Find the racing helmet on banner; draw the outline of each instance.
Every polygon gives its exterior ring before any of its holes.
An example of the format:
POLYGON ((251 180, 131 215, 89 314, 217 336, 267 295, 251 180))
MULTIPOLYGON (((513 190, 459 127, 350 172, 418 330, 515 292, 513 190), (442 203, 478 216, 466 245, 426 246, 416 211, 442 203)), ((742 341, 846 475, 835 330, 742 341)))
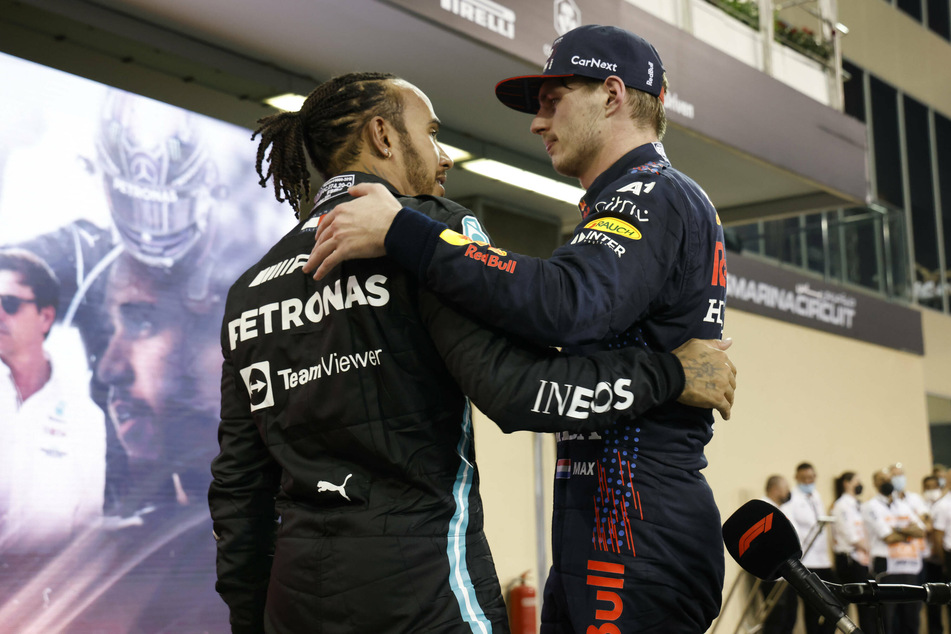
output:
POLYGON ((103 105, 96 142, 97 159, 104 178, 104 186, 115 228, 124 246, 134 257, 151 266, 170 267, 187 255, 202 239, 207 229, 215 192, 218 188, 216 167, 210 158, 195 115, 185 110, 133 94, 112 90, 108 94, 103 105))

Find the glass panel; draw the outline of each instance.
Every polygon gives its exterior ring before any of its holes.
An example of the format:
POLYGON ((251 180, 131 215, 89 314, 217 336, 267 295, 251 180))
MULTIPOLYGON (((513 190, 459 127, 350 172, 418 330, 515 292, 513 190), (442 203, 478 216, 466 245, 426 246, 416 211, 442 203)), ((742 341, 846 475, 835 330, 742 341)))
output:
POLYGON ((730 228, 740 243, 743 251, 759 254, 763 252, 760 237, 761 230, 759 221, 749 224, 738 226, 731 226, 730 228))
POLYGON ((935 112, 935 123, 937 158, 938 177, 941 207, 942 231, 945 261, 945 293, 951 296, 951 120, 935 112))
POLYGON ((847 114, 863 122, 866 122, 866 110, 864 96, 863 83, 864 71, 859 67, 843 59, 843 70, 851 76, 850 79, 844 81, 843 85, 844 99, 844 109, 847 114))
POLYGON ((927 0, 928 14, 928 27, 946 40, 951 40, 951 2, 948 0, 927 0))
POLYGON ((878 291, 880 287, 881 273, 879 269, 878 248, 880 237, 880 222, 881 214, 862 208, 844 210, 841 222, 842 247, 845 253, 846 266, 845 281, 854 284, 878 291))
POLYGON ((902 212, 896 210, 887 215, 888 240, 886 247, 886 255, 890 264, 891 282, 891 288, 886 291, 891 296, 900 298, 906 301, 911 301, 911 290, 908 265, 909 261, 906 238, 904 216, 902 212))
POLYGON ((805 268, 820 274, 825 275, 826 271, 826 256, 823 235, 823 214, 818 213, 808 215, 803 217, 802 221, 803 240, 805 248, 805 268))
POLYGON ((898 8, 916 20, 921 22, 923 17, 922 6, 922 0, 898 0, 897 3, 898 8))
POLYGON ((844 244, 844 232, 840 220, 842 212, 841 210, 826 212, 828 243, 829 279, 833 281, 844 282, 845 278, 844 272, 845 268, 845 264, 843 260, 844 244))
POLYGON ((904 232, 904 215, 902 211, 879 206, 875 210, 868 208, 855 208, 813 214, 787 219, 756 222, 730 228, 736 235, 742 236, 744 252, 763 255, 785 264, 808 270, 821 275, 831 282, 845 283, 862 286, 875 292, 909 301, 907 263, 904 232), (890 261, 894 263, 890 276, 885 274, 885 263, 890 261))
POLYGON ((874 144, 874 158, 878 197, 891 203, 897 207, 903 207, 902 171, 898 122, 897 91, 889 85, 872 76, 870 77, 874 144))
POLYGON ((793 217, 779 220, 765 221, 763 224, 764 254, 781 262, 798 266, 802 266, 801 255, 801 235, 799 229, 799 217, 793 217))
POLYGON ((906 138, 909 176, 909 196, 911 204, 911 214, 915 263, 915 297, 922 305, 939 309, 943 308, 940 290, 940 268, 938 254, 938 241, 931 169, 930 143, 927 107, 908 96, 904 97, 906 138))

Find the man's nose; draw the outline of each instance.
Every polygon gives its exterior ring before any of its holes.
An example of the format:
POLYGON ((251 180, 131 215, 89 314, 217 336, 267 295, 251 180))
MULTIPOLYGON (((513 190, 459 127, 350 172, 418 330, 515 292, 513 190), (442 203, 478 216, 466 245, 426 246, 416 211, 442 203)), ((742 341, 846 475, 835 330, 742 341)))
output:
POLYGON ((533 119, 530 128, 531 132, 535 134, 543 134, 548 128, 548 119, 540 115, 536 115, 533 119))
POLYGON ((109 343, 97 367, 96 375, 100 382, 113 386, 118 385, 128 385, 134 377, 128 358, 126 347, 122 345, 121 339, 114 337, 109 343))
POLYGON ((440 150, 440 166, 444 167, 446 170, 450 170, 454 165, 454 161, 448 154, 440 144, 439 148, 440 150))

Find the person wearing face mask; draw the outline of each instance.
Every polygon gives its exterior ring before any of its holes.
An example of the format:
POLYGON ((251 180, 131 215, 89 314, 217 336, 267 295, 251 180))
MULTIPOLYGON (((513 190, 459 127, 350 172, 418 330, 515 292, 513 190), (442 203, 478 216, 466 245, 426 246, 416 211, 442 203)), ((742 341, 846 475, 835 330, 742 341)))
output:
MULTIPOLYGON (((878 582, 889 584, 916 584, 922 568, 922 556, 915 542, 924 536, 924 525, 905 499, 896 495, 891 467, 875 472, 872 480, 879 494, 862 505, 862 514, 870 544, 870 554, 872 558, 872 570, 878 582)), ((886 634, 918 634, 921 603, 901 603, 897 604, 884 604, 881 608, 886 634)))
MULTIPOLYGON (((835 570, 842 583, 864 582, 868 581, 869 550, 858 497, 864 492, 860 477, 854 471, 846 471, 836 478, 835 483, 836 500, 832 508, 832 514, 835 520, 833 526, 833 543, 835 570)), ((858 605, 859 622, 862 629, 871 633, 876 630, 875 615, 868 606, 858 605)))
MULTIPOLYGON (((773 608, 767 615, 763 622, 761 633, 766 634, 791 634, 795 626, 798 614, 798 607, 797 596, 794 590, 784 580, 763 581, 760 586, 760 591, 765 601, 773 591, 774 587, 781 584, 785 586, 781 593, 776 599, 773 608)), ((791 500, 791 493, 787 479, 781 475, 770 475, 765 484, 765 495, 762 500, 779 508, 791 500)))
POLYGON ((891 482, 894 488, 895 496, 905 501, 921 520, 926 520, 929 516, 929 505, 922 496, 915 492, 908 490, 907 483, 907 478, 902 463, 896 463, 889 468, 892 475, 891 482))
POLYGON ((933 508, 935 503, 944 496, 946 492, 937 475, 928 475, 923 478, 922 483, 922 496, 930 513, 933 508))
POLYGON ((923 567, 919 575, 918 583, 925 582, 925 562, 932 556, 929 541, 931 526, 930 506, 923 496, 908 489, 907 476, 903 467, 902 463, 895 463, 889 467, 892 477, 891 482, 894 488, 894 497, 905 501, 924 526, 925 535, 914 542, 922 557, 923 567))
MULTIPOLYGON (((836 581, 830 556, 827 534, 820 520, 825 514, 825 507, 820 495, 816 489, 816 474, 813 465, 807 462, 797 465, 795 479, 797 484, 789 501, 781 507, 794 526, 804 550, 802 561, 803 565, 822 579, 828 581, 836 581)), ((804 622, 807 634, 830 633, 835 632, 835 624, 831 622, 820 623, 821 615, 807 604, 804 604, 804 622)))

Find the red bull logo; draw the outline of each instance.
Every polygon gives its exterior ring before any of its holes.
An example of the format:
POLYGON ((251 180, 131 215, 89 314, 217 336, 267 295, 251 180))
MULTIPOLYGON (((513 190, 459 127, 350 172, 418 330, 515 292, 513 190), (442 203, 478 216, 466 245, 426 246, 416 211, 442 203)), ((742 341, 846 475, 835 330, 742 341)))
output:
MULTIPOLYGON (((494 253, 490 253, 480 252, 478 244, 470 244, 466 249, 465 256, 481 262, 488 267, 495 268, 507 273, 513 273, 518 261, 511 259, 505 259, 494 253)), ((490 247, 489 250, 504 254, 507 252, 490 247)))

